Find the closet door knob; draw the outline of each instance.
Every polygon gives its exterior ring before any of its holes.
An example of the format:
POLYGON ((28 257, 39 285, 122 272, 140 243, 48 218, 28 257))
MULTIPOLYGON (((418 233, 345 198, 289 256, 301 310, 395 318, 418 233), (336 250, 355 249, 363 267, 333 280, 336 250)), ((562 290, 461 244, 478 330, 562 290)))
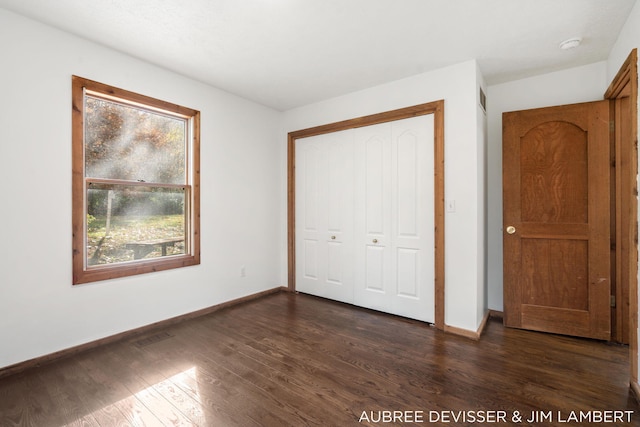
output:
POLYGON ((332 240, 335 240, 336 238, 335 234, 334 236, 333 234, 331 237, 332 240))
POLYGON ((378 240, 377 239, 373 239, 373 243, 378 243, 378 240))
POLYGON ((514 234, 516 232, 516 228, 513 226, 509 226, 506 228, 506 232, 509 234, 514 234))

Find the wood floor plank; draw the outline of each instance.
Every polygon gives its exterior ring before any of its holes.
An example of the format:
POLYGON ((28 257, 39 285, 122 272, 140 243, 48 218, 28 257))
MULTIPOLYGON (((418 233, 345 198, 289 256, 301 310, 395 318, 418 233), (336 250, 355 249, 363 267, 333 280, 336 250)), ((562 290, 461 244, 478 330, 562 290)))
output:
POLYGON ((110 382, 106 376, 107 381, 96 382, 82 362, 89 359, 82 359, 78 358, 69 360, 70 363, 56 367, 54 372, 59 375, 56 380, 60 384, 64 384, 65 389, 72 388, 74 393, 74 397, 82 409, 79 413, 86 414, 80 419, 84 423, 89 423, 92 417, 100 427, 120 427, 128 424, 122 420, 125 418, 119 408, 111 403, 114 401, 108 398, 108 389, 110 382))
POLYGON ((270 419, 269 414, 259 414, 257 417, 253 412, 243 411, 244 408, 242 400, 229 397, 230 393, 220 391, 225 388, 221 382, 206 371, 203 366, 199 366, 195 371, 189 371, 183 376, 171 379, 172 381, 186 393, 199 403, 206 415, 207 425, 213 425, 232 426, 237 425, 248 426, 260 426, 262 423, 256 422, 256 418, 260 419, 265 418, 270 419))
POLYGON ((7 378, 6 380, 0 382, 0 406, 2 410, 0 410, 0 426, 12 427, 19 426, 27 426, 36 425, 29 421, 32 406, 23 400, 25 396, 29 396, 27 381, 24 374, 19 374, 7 378))
POLYGON ((129 396, 112 403, 123 415, 121 422, 124 425, 129 425, 135 427, 147 427, 163 425, 165 424, 143 404, 144 403, 134 396, 129 396))
MULTIPOLYGON (((426 324, 305 295, 279 293, 153 331, 144 336, 123 340, 0 380, 0 427, 27 426, 204 426, 320 426, 393 425, 359 419, 363 412, 373 415, 386 410, 448 412, 494 410, 531 414, 541 410, 557 412, 605 410, 633 411, 632 419, 623 426, 640 426, 640 408, 629 390, 628 348, 589 340, 504 328, 500 322, 490 320, 479 342, 448 334, 426 324)), ((517 425, 558 425, 524 422, 517 425)), ((474 424, 448 422, 451 426, 474 424)))
MULTIPOLYGON (((407 400, 418 391, 422 402, 431 394, 438 395, 438 380, 433 376, 413 376, 412 386, 421 385, 420 390, 408 390, 404 380, 406 372, 402 373, 402 379, 397 374, 397 370, 405 368, 411 371, 411 366, 403 365, 395 354, 388 354, 385 360, 383 352, 369 344, 367 349, 358 350, 357 337, 343 340, 339 330, 325 328, 322 333, 314 335, 309 329, 301 335, 283 342, 273 341, 275 330, 269 323, 256 320, 258 313, 252 313, 254 333, 259 334, 261 330, 270 330, 268 337, 261 340, 261 345, 269 346, 273 353, 284 347, 289 351, 298 354, 311 355, 311 359, 304 361, 305 366, 314 366, 317 373, 322 373, 324 377, 335 377, 337 383, 347 383, 357 389, 352 389, 353 398, 367 399, 380 403, 383 398, 387 405, 397 407, 409 404, 407 400), (421 378, 429 378, 429 385, 426 381, 419 385, 421 378)), ((465 402, 454 397, 449 399, 449 406, 457 399, 461 405, 465 402)), ((238 316, 246 316, 245 312, 238 316)), ((291 333, 285 335, 291 338, 291 333)))
POLYGON ((40 370, 39 375, 44 385, 48 395, 53 400, 53 405, 52 412, 47 415, 55 424, 75 427, 88 426, 99 427, 99 424, 92 414, 84 406, 79 396, 82 390, 78 383, 73 376, 68 374, 76 369, 77 362, 73 359, 66 359, 55 366, 47 366, 40 370))
POLYGON ((47 425, 52 419, 61 424, 60 409, 56 405, 56 397, 50 394, 46 384, 39 375, 39 369, 34 369, 27 373, 22 373, 7 379, 8 381, 0 381, 0 388, 3 399, 0 399, 0 426, 37 426, 47 425))
MULTIPOLYGON (((129 393, 144 405, 163 425, 172 426, 183 426, 198 425, 195 420, 190 419, 188 415, 182 412, 180 408, 175 405, 175 401, 168 399, 154 387, 155 384, 166 379, 168 374, 170 376, 180 372, 180 367, 175 367, 169 372, 153 369, 153 361, 145 358, 146 354, 134 346, 122 346, 119 351, 110 353, 110 362, 116 371, 126 376, 122 383, 129 393), (146 359, 148 364, 141 366, 146 359)), ((191 406, 185 405, 186 409, 191 406)))
POLYGON ((138 427, 158 425, 160 422, 129 389, 125 387, 121 380, 122 376, 128 377, 129 372, 125 373, 112 365, 109 358, 109 353, 113 351, 104 351, 104 349, 97 349, 90 352, 84 357, 79 359, 80 364, 92 382, 99 386, 99 392, 94 398, 94 404, 107 410, 121 413, 121 418, 115 422, 117 426, 133 426, 138 427))
MULTIPOLYGON (((297 360, 297 358, 287 358, 288 351, 296 354, 297 350, 288 347, 289 343, 285 342, 273 345, 265 345, 264 328, 255 328, 254 321, 249 320, 242 328, 234 327, 234 321, 225 326, 224 316, 220 316, 216 321, 215 325, 208 325, 207 331, 215 331, 219 334, 214 339, 218 342, 226 342, 235 354, 252 354, 256 359, 265 361, 261 368, 256 368, 256 371, 269 372, 273 366, 280 368, 285 376, 290 374, 295 381, 306 377, 309 381, 301 386, 302 390, 306 389, 314 392, 315 406, 322 404, 322 399, 327 399, 329 393, 338 390, 343 395, 333 402, 338 402, 342 412, 347 412, 351 420, 353 416, 344 405, 351 405, 359 399, 366 398, 367 392, 372 383, 368 382, 356 392, 346 393, 346 389, 354 385, 336 372, 336 365, 323 363, 321 367, 309 360, 297 360), (286 365, 280 362, 287 359, 293 364, 286 365), (228 334, 226 338, 218 336, 224 333, 228 334), (246 332, 242 335, 238 330, 239 328, 246 332), (247 333, 247 331, 253 331, 254 335, 247 333), (244 347, 238 344, 244 342, 244 347)), ((283 380, 291 387, 291 380, 283 380)), ((234 317, 236 323, 239 319, 237 313, 234 317)), ((292 342, 299 339, 290 336, 292 342)), ((336 411, 335 404, 332 411, 336 411)))
MULTIPOLYGON (((282 373, 298 382, 302 381, 301 389, 311 390, 315 392, 317 405, 323 402, 319 399, 333 397, 332 401, 344 405, 344 402, 352 402, 368 398, 369 390, 377 385, 368 379, 363 385, 359 378, 352 377, 346 365, 330 360, 323 359, 316 349, 312 349, 299 347, 301 338, 289 335, 289 339, 278 342, 271 342, 265 335, 265 328, 256 327, 253 321, 246 325, 245 331, 255 331, 256 339, 240 337, 229 328, 226 333, 230 349, 237 353, 245 353, 264 363, 270 368, 280 369, 282 373), (296 354, 300 357, 290 358, 288 354, 296 354), (239 341, 244 342, 243 346, 239 346, 239 341), (339 396, 331 394, 339 392, 339 396)), ((267 366, 261 371, 268 371, 267 366)), ((286 380, 289 384, 293 380, 286 380)), ((224 333, 224 329, 219 330, 224 333)))
POLYGON ((299 419, 300 423, 314 424, 318 422, 316 417, 324 415, 321 409, 316 406, 300 414, 300 406, 308 407, 308 403, 301 397, 300 393, 292 390, 293 384, 283 377, 276 374, 274 369, 254 359, 241 350, 249 348, 244 344, 238 342, 244 340, 236 334, 236 338, 231 338, 219 328, 211 333, 207 333, 206 338, 215 340, 216 346, 206 346, 200 353, 202 366, 211 371, 227 370, 234 375, 241 381, 243 393, 245 393, 247 398, 255 404, 271 409, 275 416, 287 419, 299 419))
MULTIPOLYGON (((219 380, 211 380, 204 366, 197 356, 197 341, 191 331, 185 332, 190 338, 183 343, 179 343, 179 338, 183 333, 184 325, 174 327, 172 331, 172 339, 159 342, 134 350, 145 356, 137 356, 142 359, 149 359, 150 363, 144 367, 136 370, 136 375, 157 390, 169 401, 192 420, 197 425, 206 425, 243 426, 260 425, 248 414, 243 412, 244 407, 234 382, 219 380), (217 386, 216 393, 211 393, 210 389, 213 383, 217 386)), ((121 352, 126 354, 127 350, 121 352)))

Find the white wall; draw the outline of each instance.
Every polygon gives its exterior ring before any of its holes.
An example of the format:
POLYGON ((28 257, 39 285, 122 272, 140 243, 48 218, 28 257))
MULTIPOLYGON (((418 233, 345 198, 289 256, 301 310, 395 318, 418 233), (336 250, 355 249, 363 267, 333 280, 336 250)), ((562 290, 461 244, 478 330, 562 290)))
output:
POLYGON ((487 206, 488 218, 488 308, 503 311, 502 216, 502 112, 513 111, 550 106, 592 101, 602 99, 607 87, 606 71, 607 65, 604 61, 588 65, 488 87, 487 99, 488 133, 488 193, 487 206))
MULTIPOLYGON (((612 81, 618 71, 632 50, 640 46, 640 2, 637 2, 630 14, 613 48, 607 61, 607 82, 612 81)), ((638 108, 638 124, 640 129, 640 108, 638 108)), ((638 337, 638 342, 640 342, 640 330, 635 331, 638 337)), ((636 360, 635 363, 638 364, 638 369, 640 372, 640 360, 636 360)), ((640 217, 640 205, 637 209, 640 217)), ((638 270, 640 276, 640 267, 638 270)), ((640 292, 638 297, 640 298, 640 292)))
MULTIPOLYGON (((292 131, 438 100, 445 99, 445 198, 455 200, 457 212, 446 214, 445 223, 445 323, 450 326, 475 331, 484 313, 483 303, 478 305, 479 291, 478 280, 483 270, 484 254, 478 249, 482 247, 479 219, 483 198, 478 181, 482 175, 480 156, 482 151, 478 144, 477 131, 477 68, 475 60, 408 78, 284 112, 284 125, 281 137, 281 157, 283 164, 286 157, 286 133, 292 131)), ((286 277, 286 235, 282 233, 281 248, 283 256, 282 277, 286 277)), ((282 174, 281 188, 286 188, 286 175, 282 174)), ((281 220, 283 230, 286 223, 286 212, 281 220)), ((286 203, 283 197, 283 207, 286 203)))
POLYGON ((446 325, 475 331, 487 307, 502 311, 502 250, 501 113, 507 111, 600 99, 613 75, 640 38, 640 5, 636 5, 608 61, 487 87, 487 125, 477 104, 478 85, 485 84, 474 60, 281 113, 0 9, 0 51, 3 55, 0 79, 3 83, 0 107, 0 185, 4 202, 0 211, 3 241, 0 256, 0 367, 9 365, 286 283, 286 132, 441 99, 445 99, 445 198, 455 200, 457 212, 445 214, 446 325), (71 281, 71 78, 72 73, 202 111, 202 265, 194 267, 72 287, 71 281), (239 278, 240 265, 246 265, 247 278, 239 278), (273 250, 279 241, 280 251, 273 250))
POLYGON ((607 63, 607 82, 611 82, 632 50, 640 45, 640 2, 637 2, 629 15, 625 24, 619 35, 617 40, 610 53, 607 63))
POLYGON ((3 201, 0 210, 1 233, 0 264, 0 367, 9 365, 280 285, 279 255, 275 249, 279 238, 278 224, 281 215, 279 202, 280 168, 278 129, 281 113, 255 104, 178 75, 0 9, 0 50, 2 54, 0 104, 0 193, 3 201), (71 231, 71 74, 77 75, 200 110, 202 119, 201 178, 201 265, 129 278, 72 286, 71 231), (240 278, 240 265, 245 265, 247 277, 240 278))

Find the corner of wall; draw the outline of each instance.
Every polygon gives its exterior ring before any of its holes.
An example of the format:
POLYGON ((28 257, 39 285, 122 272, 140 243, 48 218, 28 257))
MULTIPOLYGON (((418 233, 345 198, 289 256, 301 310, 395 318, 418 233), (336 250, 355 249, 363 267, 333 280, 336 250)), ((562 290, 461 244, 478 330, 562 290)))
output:
POLYGON ((488 309, 488 214, 487 210, 488 202, 488 137, 486 103, 486 84, 480 67, 476 63, 476 85, 477 135, 478 155, 477 162, 478 166, 477 187, 478 209, 478 251, 479 263, 478 261, 477 307, 476 320, 480 326, 484 323, 484 314, 488 309))

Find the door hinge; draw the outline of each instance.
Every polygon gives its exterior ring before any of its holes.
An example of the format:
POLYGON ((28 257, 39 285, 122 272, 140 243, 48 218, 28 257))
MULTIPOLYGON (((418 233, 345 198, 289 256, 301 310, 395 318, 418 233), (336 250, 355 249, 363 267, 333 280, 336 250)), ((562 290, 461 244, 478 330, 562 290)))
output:
POLYGON ((610 121, 609 127, 610 132, 614 132, 615 130, 615 121, 610 121))
POLYGON ((615 295, 610 295, 610 307, 616 307, 616 299, 615 295))

